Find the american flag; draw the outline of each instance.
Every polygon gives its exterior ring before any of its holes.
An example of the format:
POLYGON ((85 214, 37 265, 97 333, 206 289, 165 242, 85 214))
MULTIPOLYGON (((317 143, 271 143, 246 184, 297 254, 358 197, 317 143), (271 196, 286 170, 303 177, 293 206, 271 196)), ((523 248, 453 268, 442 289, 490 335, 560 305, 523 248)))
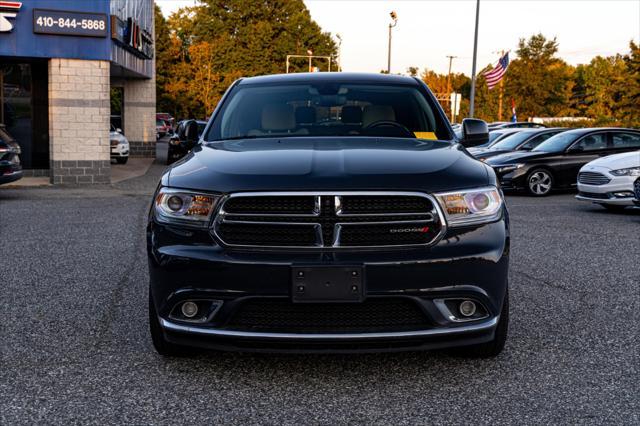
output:
POLYGON ((503 77, 508 67, 509 63, 509 54, 507 51, 499 60, 497 65, 492 69, 488 71, 483 74, 487 82, 488 88, 491 89, 497 85, 503 77))

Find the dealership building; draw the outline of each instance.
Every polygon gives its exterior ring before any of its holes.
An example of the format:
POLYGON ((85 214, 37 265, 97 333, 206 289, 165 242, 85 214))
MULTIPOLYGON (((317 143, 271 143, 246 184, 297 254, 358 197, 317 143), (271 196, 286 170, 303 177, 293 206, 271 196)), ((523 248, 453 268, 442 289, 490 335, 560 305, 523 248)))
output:
POLYGON ((121 128, 130 143, 132 156, 153 156, 155 152, 155 69, 153 28, 154 0, 46 0, 0 1, 0 121, 21 146, 21 159, 26 176, 48 176, 53 184, 75 184, 108 183, 110 179, 110 126, 121 128))

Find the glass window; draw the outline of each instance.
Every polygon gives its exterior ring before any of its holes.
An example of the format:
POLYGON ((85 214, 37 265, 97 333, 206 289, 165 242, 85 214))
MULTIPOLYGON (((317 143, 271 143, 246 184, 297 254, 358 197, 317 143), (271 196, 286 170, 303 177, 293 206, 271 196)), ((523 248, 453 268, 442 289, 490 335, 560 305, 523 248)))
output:
POLYGON ((589 135, 582 139, 571 148, 576 148, 577 150, 588 151, 595 151, 605 149, 607 148, 607 135, 603 133, 599 134, 589 135))
POLYGON ((299 136, 379 136, 432 139, 449 137, 446 128, 437 118, 429 102, 417 87, 401 85, 374 85, 343 83, 323 83, 319 84, 255 85, 238 85, 215 119, 205 139, 209 141, 230 139, 299 136))
POLYGON ((577 133, 570 131, 557 134, 551 137, 534 148, 533 147, 533 151, 552 152, 559 152, 564 150, 572 143, 578 138, 580 137, 581 133, 577 133))
POLYGON ((613 133, 613 148, 640 148, 640 135, 631 133, 613 133))
POLYGON ((531 137, 532 133, 527 131, 522 131, 509 136, 498 142, 491 147, 491 149, 498 150, 513 150, 517 148, 521 143, 531 137))

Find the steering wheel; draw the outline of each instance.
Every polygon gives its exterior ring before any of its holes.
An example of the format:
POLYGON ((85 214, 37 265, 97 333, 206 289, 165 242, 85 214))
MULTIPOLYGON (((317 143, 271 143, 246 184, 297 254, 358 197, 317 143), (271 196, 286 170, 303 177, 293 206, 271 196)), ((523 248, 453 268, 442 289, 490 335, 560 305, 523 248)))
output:
POLYGON ((365 131, 379 127, 394 127, 402 131, 406 137, 410 137, 415 138, 415 134, 402 124, 395 121, 387 120, 381 120, 370 123, 361 130, 365 131))

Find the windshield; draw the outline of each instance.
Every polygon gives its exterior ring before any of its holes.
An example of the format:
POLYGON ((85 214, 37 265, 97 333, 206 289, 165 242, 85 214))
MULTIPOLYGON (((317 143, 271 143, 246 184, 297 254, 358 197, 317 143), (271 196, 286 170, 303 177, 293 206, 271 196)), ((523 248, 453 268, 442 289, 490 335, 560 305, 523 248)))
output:
POLYGON ((324 83, 320 84, 255 85, 240 85, 235 87, 214 120, 205 138, 206 141, 249 138, 324 136, 380 136, 431 139, 448 139, 449 131, 436 115, 429 101, 417 87, 411 85, 324 83))
POLYGON ((535 133, 529 132, 517 132, 506 137, 490 147, 494 150, 513 150, 517 148, 520 144, 524 142, 535 133))
POLYGON ((581 135, 570 132, 566 132, 564 133, 560 133, 551 137, 533 149, 532 151, 555 152, 559 152, 564 150, 574 141, 581 135))

